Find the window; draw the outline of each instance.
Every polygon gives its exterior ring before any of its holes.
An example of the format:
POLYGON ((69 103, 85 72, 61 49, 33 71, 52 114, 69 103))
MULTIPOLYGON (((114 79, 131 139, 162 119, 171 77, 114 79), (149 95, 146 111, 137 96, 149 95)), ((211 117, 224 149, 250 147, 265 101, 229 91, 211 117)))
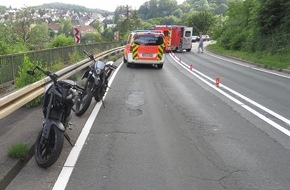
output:
POLYGON ((163 37, 159 35, 160 36, 150 35, 136 35, 134 39, 134 43, 138 45, 160 45, 164 43, 163 41, 163 37))
POLYGON ((169 36, 169 31, 164 31, 164 36, 169 36))
POLYGON ((185 37, 191 37, 191 32, 190 31, 186 31, 185 33, 185 37))
POLYGON ((129 44, 132 38, 132 34, 130 34, 127 41, 127 44, 129 44))

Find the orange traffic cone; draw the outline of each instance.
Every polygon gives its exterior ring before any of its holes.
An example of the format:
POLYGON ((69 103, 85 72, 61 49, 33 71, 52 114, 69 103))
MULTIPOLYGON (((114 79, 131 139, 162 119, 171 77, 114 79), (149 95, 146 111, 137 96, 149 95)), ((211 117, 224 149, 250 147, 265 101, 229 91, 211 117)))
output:
POLYGON ((218 87, 219 87, 220 80, 218 76, 216 79, 215 86, 218 87))
POLYGON ((193 68, 192 63, 189 68, 192 72, 192 70, 193 68))

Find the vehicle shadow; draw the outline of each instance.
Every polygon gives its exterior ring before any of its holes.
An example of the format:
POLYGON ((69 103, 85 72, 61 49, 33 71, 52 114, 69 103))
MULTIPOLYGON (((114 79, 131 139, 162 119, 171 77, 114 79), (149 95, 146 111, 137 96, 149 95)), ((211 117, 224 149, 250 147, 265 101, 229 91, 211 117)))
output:
POLYGON ((126 68, 131 69, 155 69, 160 70, 157 65, 153 65, 149 64, 150 65, 142 64, 137 64, 133 65, 131 65, 131 66, 126 68))

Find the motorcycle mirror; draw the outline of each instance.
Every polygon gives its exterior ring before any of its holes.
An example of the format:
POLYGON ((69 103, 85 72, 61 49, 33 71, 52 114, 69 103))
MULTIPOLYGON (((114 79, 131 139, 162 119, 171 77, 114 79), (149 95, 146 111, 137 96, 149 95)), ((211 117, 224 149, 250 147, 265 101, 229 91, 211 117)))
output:
POLYGON ((89 55, 89 58, 92 60, 94 60, 94 56, 93 55, 89 55))
POLYGON ((35 74, 35 72, 31 70, 29 70, 28 69, 27 74, 34 76, 35 74))

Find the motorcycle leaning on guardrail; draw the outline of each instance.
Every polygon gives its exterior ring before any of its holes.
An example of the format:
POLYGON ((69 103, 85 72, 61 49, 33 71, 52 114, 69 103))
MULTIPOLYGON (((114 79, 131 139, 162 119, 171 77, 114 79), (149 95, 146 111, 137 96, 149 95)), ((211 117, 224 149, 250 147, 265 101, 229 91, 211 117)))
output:
POLYGON ((112 60, 106 63, 102 62, 104 61, 96 60, 93 55, 88 53, 85 51, 83 51, 93 62, 89 69, 85 71, 82 77, 82 80, 85 79, 84 89, 85 89, 83 94, 80 94, 76 101, 76 105, 75 112, 77 116, 80 116, 84 114, 90 105, 93 97, 98 102, 102 100, 105 94, 108 87, 108 80, 113 70, 117 68, 117 67, 112 60))
POLYGON ((59 157, 62 150, 64 141, 64 136, 73 147, 73 145, 66 131, 67 128, 70 127, 71 110, 73 110, 74 103, 78 93, 81 93, 84 89, 71 80, 58 80, 58 75, 49 71, 47 71, 38 66, 37 66, 32 70, 27 71, 27 73, 33 76, 36 69, 42 72, 52 80, 52 84, 49 85, 41 99, 42 103, 42 109, 44 118, 43 121, 43 126, 36 140, 35 147, 35 159, 37 163, 40 167, 45 168, 52 166, 56 162, 59 157))

